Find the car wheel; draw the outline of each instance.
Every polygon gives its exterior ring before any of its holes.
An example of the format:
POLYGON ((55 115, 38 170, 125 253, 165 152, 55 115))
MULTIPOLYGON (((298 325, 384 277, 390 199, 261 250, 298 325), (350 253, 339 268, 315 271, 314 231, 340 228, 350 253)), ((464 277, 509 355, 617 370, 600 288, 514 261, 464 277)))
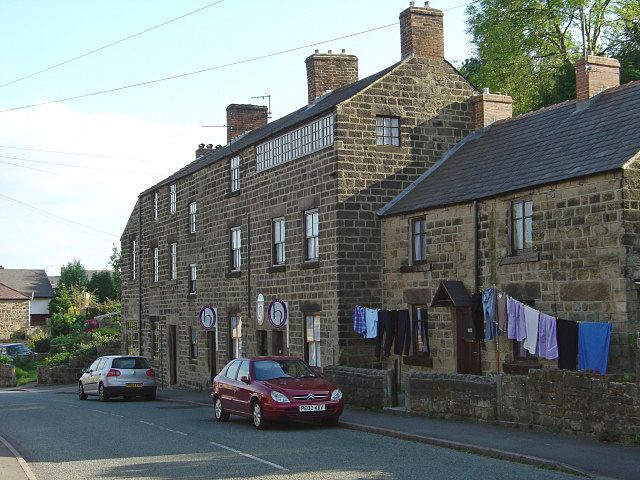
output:
POLYGON ((332 418, 323 419, 322 422, 323 425, 333 427, 333 426, 337 426, 339 422, 339 417, 330 417, 332 418))
POLYGON ((84 391, 82 382, 79 382, 78 393, 79 400, 85 400, 89 397, 88 396, 84 391))
POLYGON ((155 401, 156 399, 156 390, 154 390, 146 396, 146 399, 150 401, 155 401))
POLYGON ((218 397, 216 397, 214 403, 214 413, 215 417, 218 422, 225 422, 229 420, 229 413, 223 410, 221 399, 218 397))
POLYGON ((252 418, 254 426, 259 430, 263 430, 263 429, 267 428, 267 423, 264 417, 264 414, 260 404, 258 401, 254 401, 252 409, 252 418))
POLYGON ((100 382, 98 392, 100 401, 104 402, 108 401, 109 397, 103 384, 101 383, 100 382))

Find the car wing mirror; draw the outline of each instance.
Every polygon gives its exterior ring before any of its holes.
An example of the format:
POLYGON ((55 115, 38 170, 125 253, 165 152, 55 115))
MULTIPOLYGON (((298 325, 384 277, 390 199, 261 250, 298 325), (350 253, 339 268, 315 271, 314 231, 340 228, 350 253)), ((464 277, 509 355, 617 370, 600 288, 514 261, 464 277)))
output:
POLYGON ((247 376, 242 376, 240 379, 240 381, 248 385, 250 382, 249 377, 247 376))

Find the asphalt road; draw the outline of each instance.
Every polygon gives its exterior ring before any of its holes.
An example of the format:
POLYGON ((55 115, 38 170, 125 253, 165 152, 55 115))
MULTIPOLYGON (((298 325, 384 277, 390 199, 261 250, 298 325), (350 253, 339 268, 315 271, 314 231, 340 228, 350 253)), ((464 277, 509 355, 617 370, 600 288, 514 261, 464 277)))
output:
POLYGON ((24 391, 0 391, 0 434, 20 452, 39 480, 124 479, 335 479, 481 479, 492 478, 545 480, 577 478, 571 475, 411 442, 350 430, 303 424, 277 426, 265 431, 257 431, 248 420, 232 416, 228 423, 214 422, 212 408, 200 404, 162 400, 160 393, 156 402, 114 400, 103 404, 93 397, 81 402, 70 387, 24 391))

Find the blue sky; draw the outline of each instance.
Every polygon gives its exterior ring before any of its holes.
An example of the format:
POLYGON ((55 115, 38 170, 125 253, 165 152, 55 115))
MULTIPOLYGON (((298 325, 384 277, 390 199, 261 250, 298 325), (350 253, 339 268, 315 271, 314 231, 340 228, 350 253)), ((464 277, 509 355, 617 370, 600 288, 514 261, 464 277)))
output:
MULTIPOLYGON (((36 212, 0 196, 0 264, 8 268, 46 268, 49 274, 57 274, 62 264, 77 258, 90 269, 106 268, 112 243, 117 242, 139 192, 193 160, 197 143, 226 144, 225 130, 200 127, 225 124, 225 107, 231 103, 261 103, 250 97, 271 93, 274 120, 307 103, 305 58, 317 48, 321 51, 344 49, 358 56, 360 77, 373 74, 400 59, 399 26, 395 25, 376 31, 264 59, 183 78, 77 100, 0 113, 0 194, 100 231, 91 230, 36 212), (87 154, 65 155, 9 147, 87 154)), ((269 0, 228 0, 99 52, 0 89, 0 110, 69 97, 225 64, 309 44, 397 22, 399 12, 409 5, 405 0, 269 0)), ((0 85, 195 10, 216 1, 118 0, 95 2, 63 0, 3 0, 0 4, 0 21, 3 33, 0 42, 0 85)), ((445 10, 445 58, 457 65, 471 54, 464 22, 466 0, 431 1, 431 6, 445 10)))

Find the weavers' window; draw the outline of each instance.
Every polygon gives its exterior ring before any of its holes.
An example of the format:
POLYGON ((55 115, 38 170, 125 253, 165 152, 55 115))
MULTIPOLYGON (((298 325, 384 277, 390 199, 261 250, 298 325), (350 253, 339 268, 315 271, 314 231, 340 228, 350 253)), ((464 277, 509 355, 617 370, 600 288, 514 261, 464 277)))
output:
POLYGON ((170 213, 173 214, 176 212, 177 202, 177 191, 176 184, 171 184, 169 188, 170 194, 170 213))
POLYGON ((193 359, 197 359, 198 353, 197 337, 198 333, 197 329, 195 329, 191 327, 189 327, 190 349, 190 357, 193 361, 193 359))
POLYGON ((172 280, 176 280, 177 278, 177 243, 171 243, 170 246, 170 279, 172 280))
POLYGON ((189 230, 191 234, 196 233, 196 223, 197 203, 193 202, 189 204, 189 230))
POLYGON ((512 202, 511 215, 511 246, 514 253, 523 252, 532 248, 532 201, 523 200, 512 202))
POLYGON ((137 253, 137 243, 134 239, 131 243, 131 277, 134 281, 136 279, 137 253))
POLYGON ((154 247, 153 252, 153 274, 154 282, 158 282, 159 280, 159 249, 158 247, 154 247))
POLYGON ((318 209, 306 211, 304 215, 305 231, 305 259, 308 261, 318 260, 319 256, 319 243, 318 239, 319 231, 318 209))
POLYGON ((238 358, 242 356, 242 321, 240 315, 233 315, 230 319, 230 348, 231 358, 238 358))
POLYGON ((126 337, 127 355, 139 355, 139 338, 138 323, 135 321, 126 321, 126 337))
POLYGON ((283 216, 279 218, 273 219, 272 231, 273 235, 273 265, 283 265, 285 262, 285 220, 283 216))
POLYGON ((196 294, 197 269, 196 264, 190 264, 189 267, 189 294, 194 295, 196 294))
POLYGON ((423 218, 411 219, 411 241, 412 263, 417 263, 425 261, 427 257, 427 237, 426 220, 423 218))
POLYGON ((320 315, 305 315, 305 360, 310 366, 321 367, 320 327, 320 315))
POLYGON ((430 350, 428 334, 428 326, 427 305, 414 305, 412 308, 414 328, 413 329, 413 337, 414 355, 419 356, 427 356, 430 354, 430 350))
POLYGON ((153 197, 153 219, 156 220, 158 219, 158 204, 159 196, 158 192, 154 192, 153 197))
POLYGON ((237 156, 230 159, 230 191, 235 192, 240 190, 240 165, 241 157, 237 156))
POLYGON ((394 117, 376 116, 376 145, 385 146, 383 145, 392 146, 400 146, 400 139, 399 118, 394 117))
POLYGON ((230 271, 239 271, 241 268, 241 227, 231 228, 230 235, 230 271))

